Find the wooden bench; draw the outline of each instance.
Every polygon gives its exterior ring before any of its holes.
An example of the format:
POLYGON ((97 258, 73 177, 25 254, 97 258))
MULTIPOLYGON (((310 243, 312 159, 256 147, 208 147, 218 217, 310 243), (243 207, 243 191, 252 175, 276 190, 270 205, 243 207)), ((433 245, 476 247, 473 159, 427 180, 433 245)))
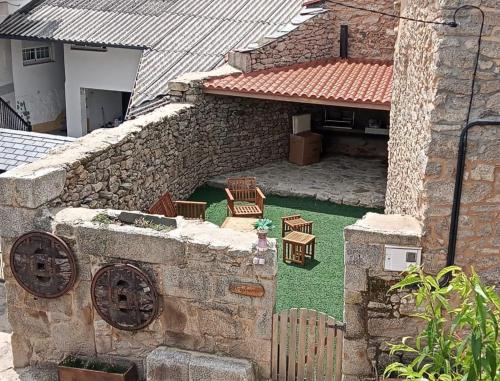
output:
POLYGON ((173 202, 169 193, 167 191, 149 210, 149 214, 155 214, 162 215, 168 217, 173 217, 182 216, 187 219, 196 219, 205 220, 206 202, 182 201, 177 201, 173 202))

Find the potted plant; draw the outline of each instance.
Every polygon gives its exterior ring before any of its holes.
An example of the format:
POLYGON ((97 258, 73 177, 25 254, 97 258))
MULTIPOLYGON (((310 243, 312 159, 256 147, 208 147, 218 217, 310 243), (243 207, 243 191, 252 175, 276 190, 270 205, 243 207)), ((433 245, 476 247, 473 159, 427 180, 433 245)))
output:
POLYGON ((257 249, 259 251, 265 251, 268 249, 268 245, 267 236, 269 231, 273 229, 275 227, 271 219, 258 219, 254 224, 254 228, 256 229, 258 238, 257 249))
POLYGON ((412 345, 406 337, 401 344, 391 345, 391 354, 396 355, 406 354, 412 360, 405 363, 397 362, 390 364, 385 371, 385 377, 398 376, 406 380, 463 381, 496 381, 500 379, 500 343, 499 339, 500 297, 493 287, 483 285, 478 275, 472 269, 470 277, 455 265, 444 269, 434 277, 424 273, 421 268, 412 268, 404 279, 392 287, 392 290, 401 290, 411 286, 419 286, 413 293, 418 311, 414 316, 425 321, 426 326, 415 339, 412 345), (446 281, 451 274, 451 282, 446 281))
POLYGON ((72 356, 67 356, 58 366, 58 373, 59 381, 138 381, 138 372, 135 364, 122 361, 118 361, 106 362, 98 359, 72 356))

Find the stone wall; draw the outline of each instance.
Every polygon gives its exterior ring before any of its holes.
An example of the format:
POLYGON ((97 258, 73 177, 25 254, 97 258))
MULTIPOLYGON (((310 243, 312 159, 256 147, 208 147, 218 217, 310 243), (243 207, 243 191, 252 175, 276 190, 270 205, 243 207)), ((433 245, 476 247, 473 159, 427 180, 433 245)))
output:
MULTIPOLYGON (((467 109, 470 97, 472 76, 481 19, 477 10, 462 10, 458 15, 458 27, 434 26, 401 21, 395 57, 391 133, 389 148, 390 162, 385 212, 411 214, 424 222, 425 232, 423 241, 426 270, 437 272, 445 263, 455 178, 455 173, 460 133, 466 124, 467 109)), ((473 265, 487 282, 499 284, 500 266, 498 255, 500 245, 498 221, 500 217, 500 133, 498 127, 491 126, 472 129, 470 133, 458 239, 456 264, 467 267, 473 265)), ((477 1, 485 13, 485 26, 472 111, 470 120, 500 120, 500 46, 498 4, 496 0, 477 1)), ((450 0, 439 2, 421 0, 403 3, 403 15, 430 20, 451 20, 456 7, 470 2, 450 0)))
MULTIPOLYGON (((209 223, 188 222, 178 217, 176 229, 166 232, 130 225, 104 224, 93 220, 101 212, 115 217, 120 212, 69 208, 61 211, 55 216, 49 230, 61 238, 70 246, 76 257, 79 277, 71 291, 57 299, 41 299, 33 296, 22 289, 12 276, 8 254, 18 231, 3 232, 3 241, 8 310, 9 320, 13 329, 12 342, 15 367, 22 367, 28 365, 59 362, 65 355, 74 354, 133 360, 142 370, 147 355, 160 345, 251 360, 262 377, 270 377, 272 315, 275 303, 275 294, 277 265, 275 248, 259 256, 266 258, 266 265, 253 265, 255 235, 220 228, 209 223), (108 263, 129 263, 138 267, 149 275, 159 295, 160 311, 156 319, 147 327, 139 331, 131 332, 114 328, 103 320, 96 311, 91 298, 91 280, 99 268, 108 263), (263 286, 265 293, 263 297, 253 297, 232 293, 228 287, 234 282, 263 286)), ((13 216, 2 220, 3 225, 15 222, 13 216)), ((34 228, 27 223, 26 231, 34 228)))
POLYGON ((211 355, 196 352, 174 349, 166 347, 161 347, 151 353, 147 358, 147 377, 148 381, 255 381, 255 375, 252 365, 248 361, 237 359, 211 355))
POLYGON ((291 117, 299 107, 295 104, 206 95, 194 105, 172 104, 156 110, 150 114, 124 123, 119 128, 99 130, 63 147, 47 157, 30 165, 18 168, 0 176, 0 186, 4 191, 0 196, 0 215, 15 207, 33 209, 46 205, 53 207, 64 206, 134 210, 146 210, 167 190, 177 199, 185 198, 210 178, 217 175, 254 167, 286 158, 291 127, 291 117))
MULTIPOLYGON (((433 45, 437 38, 435 29, 425 24, 409 22, 407 26, 404 22, 400 25, 394 60, 394 70, 389 155, 390 169, 388 175, 388 185, 386 205, 387 213, 398 213, 418 216, 419 205, 418 198, 423 191, 422 174, 426 159, 425 152, 428 147, 430 135, 430 118, 429 111, 432 107, 435 96, 435 89, 427 78, 432 78, 434 74, 434 68, 431 64, 435 58, 435 51, 428 48, 433 45)), ((429 17, 434 10, 424 7, 425 1, 415 1, 415 9, 419 9, 419 13, 414 15, 424 18, 429 17)))
MULTIPOLYGON (((393 59, 397 23, 395 19, 339 6, 326 2, 322 7, 328 10, 301 24, 294 30, 283 36, 265 44, 258 48, 250 51, 230 52, 228 62, 233 66, 237 67, 246 72, 306 62, 339 56, 340 48, 340 25, 349 25, 349 57, 354 58, 389 60, 393 59)), ((391 13, 395 12, 393 0, 376 0, 367 5, 371 9, 391 13)), ((348 4, 366 7, 366 1, 360 0, 354 0, 348 4)))
POLYGON ((249 359, 255 362, 260 376, 269 377, 271 322, 274 305, 274 254, 267 269, 253 271, 250 264, 252 252, 250 240, 233 232, 224 234, 217 228, 202 230, 179 229, 179 235, 160 241, 157 235, 131 228, 115 231, 113 227, 103 230, 88 221, 96 212, 88 209, 109 208, 127 210, 147 210, 164 192, 169 191, 175 199, 183 199, 213 176, 266 164, 287 157, 292 115, 297 112, 299 105, 284 103, 203 95, 197 85, 188 83, 184 91, 179 91, 179 98, 192 104, 171 104, 113 129, 98 130, 59 149, 38 161, 0 175, 0 234, 6 270, 9 310, 14 328, 12 339, 16 367, 46 362, 56 362, 70 352, 135 359, 140 366, 146 355, 157 346, 164 345, 190 350, 249 359), (98 267, 108 261, 124 261, 136 263, 155 277, 163 302, 161 315, 148 329, 133 335, 113 329, 97 317, 89 299, 90 280, 98 267), (80 257, 80 277, 73 291, 56 301, 33 298, 15 283, 9 270, 7 257, 14 240, 22 234, 33 230, 52 231, 66 240, 80 257), (257 280, 265 286, 266 297, 259 301, 228 293, 227 286, 232 279, 257 280), (87 209, 64 210, 55 217, 58 211, 69 206, 87 209), (234 237, 240 242, 232 246, 234 237))
POLYGON ((421 225, 415 218, 407 216, 391 215, 381 215, 370 213, 355 224, 346 228, 344 232, 345 250, 344 320, 346 324, 344 343, 343 374, 346 381, 373 379, 376 367, 380 375, 388 364, 399 359, 390 356, 388 343, 399 343, 404 336, 416 336, 418 327, 417 322, 409 316, 415 312, 413 303, 407 298, 403 299, 404 294, 397 292, 389 293, 389 288, 402 278, 398 272, 384 270, 385 245, 391 245, 409 247, 419 247, 421 243, 421 225))

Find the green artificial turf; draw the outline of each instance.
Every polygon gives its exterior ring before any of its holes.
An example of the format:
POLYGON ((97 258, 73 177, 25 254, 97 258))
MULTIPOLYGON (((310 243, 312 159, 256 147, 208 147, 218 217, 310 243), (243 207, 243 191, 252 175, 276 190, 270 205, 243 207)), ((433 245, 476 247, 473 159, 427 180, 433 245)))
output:
MULTIPOLYGON (((276 227, 269 235, 274 238, 278 238, 278 251, 279 261, 276 311, 292 308, 308 308, 327 313, 337 319, 342 320, 343 302, 343 284, 344 280, 343 269, 344 264, 343 259, 343 229, 371 210, 365 208, 340 205, 308 198, 283 197, 266 195, 265 218, 272 219, 276 227), (281 216, 299 214, 305 219, 314 222, 313 231, 317 238, 316 254, 314 260, 307 259, 305 267, 287 264, 282 261, 281 242, 281 216)), ((206 217, 208 221, 221 225, 226 217, 226 202, 224 190, 203 186, 194 193, 190 200, 203 201, 208 202, 206 217)))

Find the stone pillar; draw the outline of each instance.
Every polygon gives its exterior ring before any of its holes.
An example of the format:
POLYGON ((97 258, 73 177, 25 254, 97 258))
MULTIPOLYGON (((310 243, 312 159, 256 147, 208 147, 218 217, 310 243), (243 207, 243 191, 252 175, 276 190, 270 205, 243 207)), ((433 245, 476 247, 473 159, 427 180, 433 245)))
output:
POLYGON ((399 342, 402 337, 416 334, 415 324, 410 323, 408 315, 411 309, 402 304, 400 295, 387 293, 390 287, 400 279, 399 273, 384 270, 384 261, 385 245, 393 245, 415 247, 420 245, 421 226, 417 220, 411 217, 395 215, 382 215, 370 213, 344 230, 345 250, 344 319, 346 326, 344 341, 343 368, 343 377, 345 381, 355 381, 373 378, 375 366, 381 371, 390 361, 386 342, 399 342))

